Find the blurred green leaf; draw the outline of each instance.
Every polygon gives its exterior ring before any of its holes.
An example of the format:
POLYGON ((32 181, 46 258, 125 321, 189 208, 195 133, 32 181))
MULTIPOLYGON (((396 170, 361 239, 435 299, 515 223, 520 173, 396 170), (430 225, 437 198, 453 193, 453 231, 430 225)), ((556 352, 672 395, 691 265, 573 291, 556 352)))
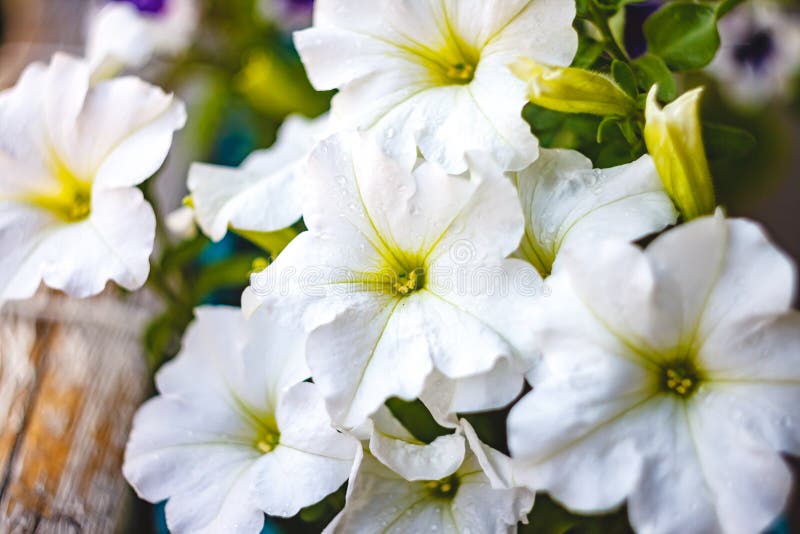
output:
POLYGON ((421 441, 429 443, 438 437, 444 435, 451 434, 452 430, 440 426, 420 400, 407 401, 394 397, 386 400, 386 406, 411 434, 421 441))
POLYGON ((644 30, 649 52, 662 58, 671 69, 678 71, 699 69, 711 62, 720 44, 715 6, 707 3, 679 2, 672 2, 666 4, 645 21, 644 30))
POLYGON ((639 88, 646 93, 654 84, 658 84, 658 98, 663 102, 668 102, 674 99, 677 95, 677 84, 671 72, 662 59, 651 54, 646 54, 631 62, 631 66, 636 76, 639 88))
POLYGON ((264 232, 250 231, 238 229, 232 229, 232 231, 259 247, 268 252, 275 259, 280 253, 298 234, 298 233, 293 227, 288 228, 272 232, 264 232))
POLYGON ((739 128, 708 122, 704 122, 702 126, 703 130, 703 140, 707 156, 710 160, 733 159, 742 158, 753 152, 757 145, 757 140, 752 134, 745 130, 739 128))
POLYGON ((224 288, 242 288, 248 284, 253 261, 257 255, 241 253, 204 266, 199 272, 196 280, 191 289, 199 302, 206 296, 215 291, 224 288))
POLYGON ((562 507, 554 500, 547 495, 539 494, 536 498, 535 505, 529 517, 529 525, 519 525, 519 534, 632 534, 633 530, 628 523, 625 510, 620 510, 606 514, 593 516, 573 514, 562 507))

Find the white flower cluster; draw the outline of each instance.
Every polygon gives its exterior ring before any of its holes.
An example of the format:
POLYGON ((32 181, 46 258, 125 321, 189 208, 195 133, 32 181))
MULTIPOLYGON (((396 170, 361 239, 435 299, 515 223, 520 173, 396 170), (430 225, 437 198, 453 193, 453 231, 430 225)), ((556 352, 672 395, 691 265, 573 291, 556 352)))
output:
MULTIPOLYGON (((576 151, 540 148, 521 114, 527 91, 508 66, 522 56, 553 66, 568 66, 577 50, 574 3, 564 0, 317 0, 313 27, 295 33, 295 42, 315 88, 338 89, 329 115, 315 121, 289 118, 274 148, 253 154, 239 170, 196 164, 188 180, 198 224, 215 241, 231 229, 260 232, 280 230, 303 218, 307 230, 294 238, 269 267, 253 276, 239 308, 200 308, 179 355, 157 373, 158 393, 136 415, 123 471, 140 496, 154 503, 167 499, 167 523, 173 532, 259 532, 266 514, 289 518, 348 483, 345 508, 326 529, 333 533, 411 532, 506 533, 528 520, 536 492, 546 492, 572 511, 591 514, 626 505, 632 527, 643 533, 759 532, 782 512, 792 481, 781 453, 800 454, 800 316, 792 310, 796 273, 793 265, 752 221, 725 218, 721 210, 665 231, 644 249, 632 243, 675 224, 678 216, 649 155, 612 169, 597 169, 576 151), (390 398, 420 399, 447 434, 425 444, 395 418, 385 405, 390 398), (507 418, 509 456, 483 444, 461 414, 501 409, 515 402, 507 418)), ((152 239, 153 215, 133 186, 156 170, 183 115, 171 98, 130 78, 89 85, 90 71, 82 62, 57 56, 49 68, 32 66, 16 88, 0 95, 0 267, 3 299, 29 296, 40 281, 80 296, 98 291, 109 277, 130 288, 144 282, 152 239)))

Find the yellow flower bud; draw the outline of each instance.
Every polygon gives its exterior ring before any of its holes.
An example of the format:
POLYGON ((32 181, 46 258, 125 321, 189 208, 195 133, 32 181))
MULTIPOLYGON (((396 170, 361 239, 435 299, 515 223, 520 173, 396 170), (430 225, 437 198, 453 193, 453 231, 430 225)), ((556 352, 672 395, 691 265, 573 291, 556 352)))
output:
POLYGON ((653 86, 648 94, 645 112, 644 136, 648 151, 652 157, 665 188, 686 221, 713 213, 716 206, 714 188, 703 144, 701 125, 699 115, 699 102, 703 91, 702 87, 689 91, 662 109, 656 101, 657 87, 653 86))
POLYGON ((586 113, 603 116, 608 115, 628 116, 637 113, 636 102, 613 81, 604 75, 583 69, 568 67, 555 67, 542 64, 527 58, 522 58, 510 65, 511 72, 528 84, 528 98, 530 102, 548 109, 570 113, 586 113))

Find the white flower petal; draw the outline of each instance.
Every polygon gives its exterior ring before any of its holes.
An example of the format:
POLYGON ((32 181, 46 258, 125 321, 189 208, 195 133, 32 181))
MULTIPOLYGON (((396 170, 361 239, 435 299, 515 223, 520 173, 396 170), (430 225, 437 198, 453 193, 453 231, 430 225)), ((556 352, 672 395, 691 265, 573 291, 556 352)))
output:
POLYGON ((40 210, 21 204, 5 202, 0 202, 0 250, 4 251, 0 259, 0 304, 7 300, 28 298, 32 296, 40 285, 43 266, 38 259, 38 249, 43 241, 47 239, 49 235, 57 230, 58 222, 54 217, 40 210))
POLYGON ((522 54, 552 64, 567 65, 577 50, 576 32, 571 28, 575 8, 553 0, 515 0, 511 2, 435 2, 428 0, 401 3, 386 0, 374 2, 328 0, 315 5, 314 27, 295 34, 295 42, 313 84, 319 89, 340 89, 333 103, 333 114, 349 126, 371 131, 384 149, 397 157, 408 153, 407 140, 414 139, 425 157, 454 174, 465 172, 468 165, 464 155, 469 150, 487 149, 504 169, 522 169, 536 158, 537 143, 520 113, 526 101, 524 85, 512 75, 506 65, 522 54), (448 68, 462 64, 457 57, 475 55, 474 78, 461 81, 447 79, 448 68))
POLYGON ((150 29, 144 17, 140 16, 136 7, 126 2, 110 2, 91 16, 87 38, 86 54, 95 77, 101 79, 112 76, 125 67, 136 69, 143 67, 154 53, 154 44, 150 38, 150 29))
POLYGON ((788 468, 779 455, 762 447, 742 432, 738 421, 731 419, 727 404, 717 402, 700 391, 700 400, 685 406, 676 403, 673 422, 661 430, 659 439, 642 440, 642 446, 652 449, 641 482, 630 498, 629 513, 633 527, 642 532, 755 532, 764 530, 780 512, 784 505, 791 485, 791 478, 788 468))
POLYGON ((291 115, 282 125, 275 143, 271 148, 254 152, 244 161, 239 169, 203 164, 194 164, 189 171, 188 185, 199 223, 206 234, 217 241, 223 237, 229 226, 243 230, 268 232, 286 228, 302 216, 302 197, 298 174, 303 168, 307 157, 316 140, 327 126, 327 115, 311 121, 298 115, 291 115))
POLYGON ((503 358, 497 361, 492 369, 487 372, 458 379, 450 379, 438 371, 434 371, 429 377, 424 390, 419 397, 439 424, 448 427, 455 427, 459 421, 456 414, 495 410, 505 407, 520 394, 524 382, 523 375, 513 367, 509 359, 503 358))
POLYGON ((408 400, 416 398, 422 390, 425 379, 432 369, 427 340, 419 334, 425 327, 422 320, 420 296, 412 295, 401 300, 387 296, 366 299, 345 309, 330 322, 314 329, 309 335, 307 345, 307 359, 313 375, 325 398, 332 419, 346 427, 356 426, 377 409, 386 399, 395 396, 408 400))
POLYGON ((243 527, 260 528, 263 515, 248 498, 249 468, 259 455, 248 435, 250 428, 235 413, 220 411, 212 413, 193 403, 188 403, 173 397, 161 397, 150 401, 140 408, 135 418, 132 432, 126 451, 123 469, 126 478, 142 498, 156 503, 170 497, 167 514, 168 525, 173 532, 212 532, 220 528, 227 530, 239 522, 243 527))
POLYGON ((476 456, 470 454, 459 471, 461 482, 458 492, 450 506, 450 513, 457 532, 484 532, 502 534, 516 531, 517 522, 527 523, 526 517, 532 508, 535 494, 526 488, 501 489, 493 487, 476 456))
POLYGON ((156 221, 152 208, 144 199, 140 190, 123 188, 94 192, 92 200, 92 213, 88 219, 80 223, 69 225, 60 224, 55 232, 50 232, 40 243, 35 252, 21 268, 33 267, 34 272, 40 272, 45 284, 79 298, 98 294, 105 288, 107 281, 112 280, 129 290, 139 289, 145 282, 150 270, 149 257, 153 248, 156 221))
POLYGON ((655 240, 647 250, 647 255, 657 267, 679 283, 678 291, 683 309, 683 331, 686 342, 699 346, 716 343, 715 336, 723 341, 737 330, 738 324, 789 311, 794 294, 796 275, 794 266, 787 256, 771 244, 760 227, 749 221, 737 219, 728 220, 718 216, 702 218, 681 226, 655 240), (734 327, 733 333, 726 324, 734 327))
POLYGON ((533 489, 546 491, 570 508, 585 512, 597 512, 618 506, 634 488, 640 476, 642 460, 636 450, 634 438, 639 434, 650 437, 650 427, 657 419, 647 401, 651 400, 651 379, 642 367, 606 353, 590 345, 573 345, 572 350, 546 351, 545 369, 539 369, 532 384, 534 389, 513 407, 508 418, 508 443, 514 463, 514 480, 533 489))
POLYGON ((526 220, 526 231, 520 248, 515 255, 532 263, 543 274, 551 271, 561 249, 590 247, 601 239, 614 238, 632 241, 661 229, 675 221, 677 214, 663 187, 650 157, 644 156, 632 163, 608 169, 592 169, 591 161, 575 150, 545 149, 532 165, 514 175, 526 220))
POLYGON ((427 445, 411 437, 393 416, 385 410, 382 417, 375 420, 369 443, 370 452, 385 465, 409 481, 441 479, 455 472, 463 462, 466 450, 464 437, 459 434, 452 434, 440 436, 427 445), (400 426, 400 435, 396 435, 397 426, 400 426))
POLYGON ((348 479, 359 444, 354 438, 336 431, 331 425, 322 400, 315 385, 303 382, 290 388, 282 395, 277 413, 278 425, 281 433, 280 443, 275 449, 258 460, 253 468, 253 497, 259 507, 268 514, 284 517, 292 517, 302 508, 314 504, 339 488, 348 479))
POLYGON ((750 434, 753 438, 768 444, 774 450, 796 454, 800 452, 800 369, 800 316, 796 311, 766 323, 742 325, 740 335, 732 335, 724 344, 720 343, 710 350, 705 346, 701 355, 703 368, 715 378, 710 387, 717 404, 726 406, 717 410, 730 414, 742 431, 750 434))
MULTIPOLYGON (((683 316, 678 291, 673 280, 657 274, 648 254, 637 247, 623 241, 605 240, 591 249, 570 250, 564 252, 562 262, 563 272, 554 273, 551 279, 561 274, 565 280, 552 283, 554 294, 557 287, 570 286, 563 292, 571 295, 566 299, 573 305, 595 317, 594 323, 600 323, 601 329, 593 328, 591 332, 599 337, 611 337, 634 353, 645 359, 656 359, 674 350, 681 336, 683 316)), ((560 303, 555 295, 549 302, 558 310, 560 303)), ((563 328, 554 321, 546 321, 563 332, 563 328)))

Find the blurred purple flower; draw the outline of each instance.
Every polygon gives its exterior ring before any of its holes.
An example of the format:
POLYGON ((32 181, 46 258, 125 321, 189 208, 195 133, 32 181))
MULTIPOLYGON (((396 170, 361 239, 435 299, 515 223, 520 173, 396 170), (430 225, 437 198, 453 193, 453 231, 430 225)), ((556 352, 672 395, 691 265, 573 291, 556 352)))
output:
POLYGON ((113 2, 125 2, 134 5, 140 12, 150 14, 159 14, 163 12, 168 1, 166 0, 110 0, 113 2))
POLYGON ((663 2, 662 0, 646 0, 648 1, 625 5, 624 45, 630 56, 633 58, 639 57, 646 52, 646 42, 643 31, 643 26, 646 19, 660 8, 663 2))
POLYGON ((719 81, 720 89, 730 101, 747 108, 756 108, 775 100, 781 100, 791 96, 793 89, 793 80, 800 72, 800 16, 786 5, 766 0, 743 3, 719 22, 721 45, 717 55, 707 71, 719 81))
POLYGON ((261 12, 266 19, 274 22, 283 29, 290 31, 307 27, 311 24, 314 4, 314 0, 260 0, 260 8, 261 12))

